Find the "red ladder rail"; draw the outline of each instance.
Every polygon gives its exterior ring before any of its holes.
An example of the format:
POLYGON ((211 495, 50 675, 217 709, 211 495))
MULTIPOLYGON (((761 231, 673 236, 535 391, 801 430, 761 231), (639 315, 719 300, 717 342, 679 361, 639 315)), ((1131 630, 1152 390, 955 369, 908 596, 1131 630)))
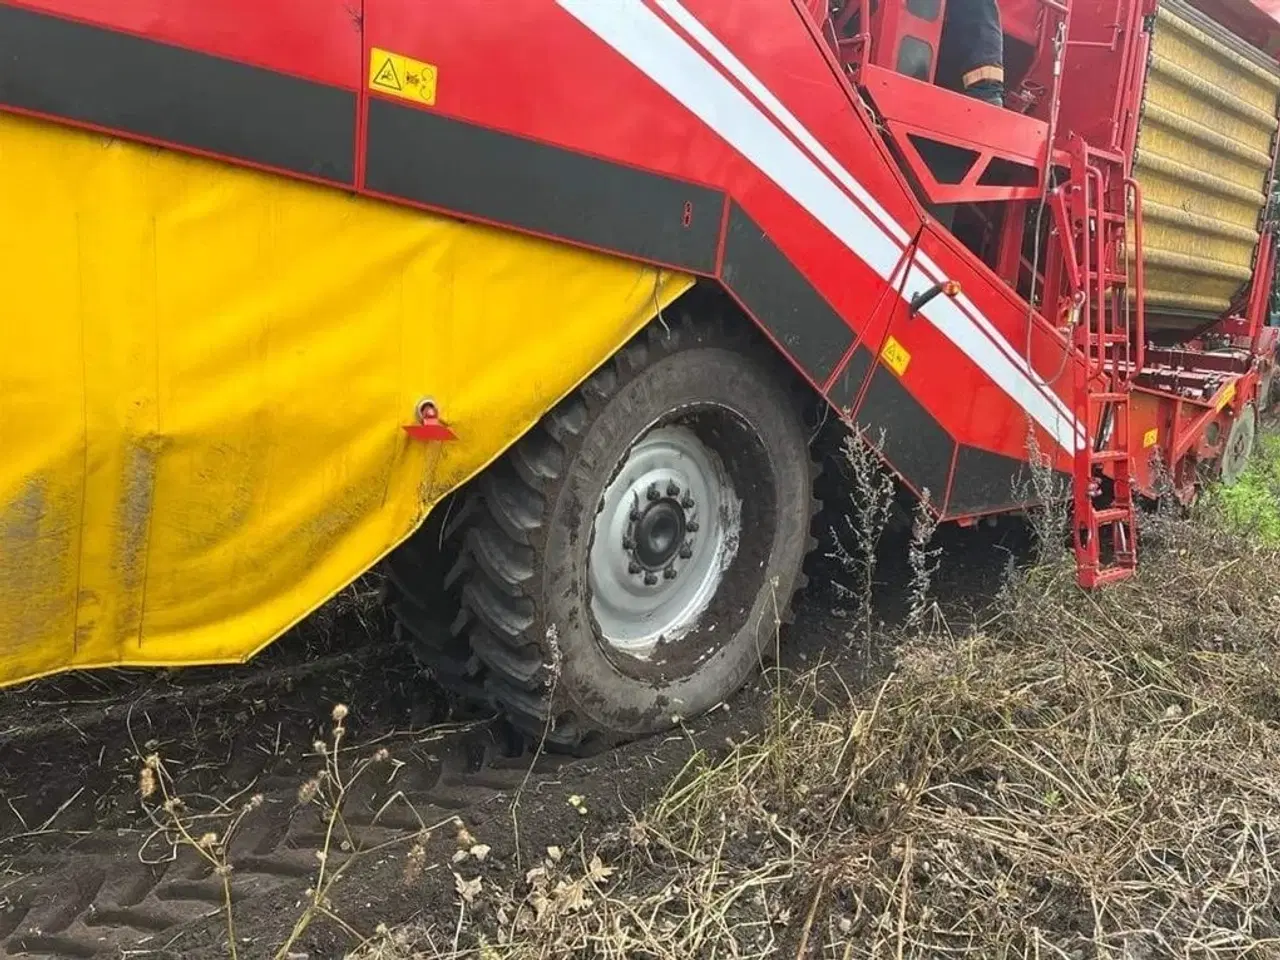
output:
POLYGON ((1138 184, 1126 175, 1122 158, 1077 142, 1064 202, 1055 207, 1070 220, 1065 231, 1077 269, 1067 271, 1073 288, 1069 294, 1080 306, 1080 319, 1074 330, 1075 346, 1085 362, 1075 365, 1074 398, 1078 418, 1089 427, 1088 442, 1076 450, 1073 481, 1073 539, 1079 585, 1087 589, 1124 579, 1135 573, 1137 562, 1137 520, 1130 426, 1130 395, 1133 379, 1142 368, 1145 332, 1142 250, 1142 195, 1138 184), (1133 200, 1133 302, 1130 306, 1128 207, 1133 200))

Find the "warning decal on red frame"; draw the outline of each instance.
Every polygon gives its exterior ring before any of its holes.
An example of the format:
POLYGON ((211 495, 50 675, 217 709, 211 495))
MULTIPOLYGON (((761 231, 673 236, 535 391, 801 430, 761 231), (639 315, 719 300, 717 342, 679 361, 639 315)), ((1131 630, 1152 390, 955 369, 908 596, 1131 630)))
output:
POLYGON ((899 377, 903 376, 911 360, 911 355, 895 337, 889 335, 881 352, 881 358, 890 369, 899 377))
POLYGON ((369 86, 374 91, 430 106, 435 104, 437 85, 437 68, 430 64, 374 47, 371 51, 370 61, 369 86))

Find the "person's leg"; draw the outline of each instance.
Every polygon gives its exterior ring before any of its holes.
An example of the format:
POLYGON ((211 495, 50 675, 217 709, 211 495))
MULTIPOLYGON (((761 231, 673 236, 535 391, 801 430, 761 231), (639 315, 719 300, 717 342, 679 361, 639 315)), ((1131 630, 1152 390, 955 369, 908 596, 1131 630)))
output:
MULTIPOLYGON (((948 0, 946 10, 938 70, 939 82, 951 89, 959 85, 965 94, 999 107, 1004 105, 1003 35, 998 0, 948 0)), ((946 229, 953 230, 957 206, 952 204, 927 204, 928 211, 946 229)), ((962 170, 934 169, 934 175, 944 182, 956 182, 962 170)), ((944 158, 937 162, 944 167, 950 166, 944 158)))
POLYGON ((965 21, 965 33, 970 40, 965 56, 965 64, 962 74, 962 85, 966 94, 997 106, 1004 106, 1003 32, 997 0, 960 0, 964 5, 960 14, 965 21))

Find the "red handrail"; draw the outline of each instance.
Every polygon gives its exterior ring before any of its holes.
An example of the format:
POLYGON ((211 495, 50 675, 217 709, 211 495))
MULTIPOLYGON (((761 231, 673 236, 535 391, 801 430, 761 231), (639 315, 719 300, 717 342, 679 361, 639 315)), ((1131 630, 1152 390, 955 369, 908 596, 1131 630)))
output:
POLYGON ((1141 186, 1136 179, 1129 177, 1125 179, 1126 189, 1132 192, 1134 208, 1134 228, 1133 249, 1135 292, 1134 300, 1136 321, 1134 330, 1135 356, 1131 376, 1139 375, 1145 366, 1145 288, 1143 232, 1143 194, 1141 186))
POLYGON ((1084 265, 1084 279, 1088 286, 1092 265, 1093 289, 1085 291, 1090 312, 1085 330, 1085 349, 1090 379, 1103 373, 1106 359, 1106 311, 1105 307, 1106 237, 1102 212, 1104 181, 1101 171, 1095 165, 1086 168, 1084 243, 1086 258, 1084 265), (1094 202, 1090 203, 1089 184, 1094 184, 1094 202), (1096 366, 1094 362, 1095 355, 1090 336, 1096 336, 1096 366), (1092 225, 1093 237, 1088 234, 1092 225), (1094 246, 1090 251, 1091 239, 1094 246))

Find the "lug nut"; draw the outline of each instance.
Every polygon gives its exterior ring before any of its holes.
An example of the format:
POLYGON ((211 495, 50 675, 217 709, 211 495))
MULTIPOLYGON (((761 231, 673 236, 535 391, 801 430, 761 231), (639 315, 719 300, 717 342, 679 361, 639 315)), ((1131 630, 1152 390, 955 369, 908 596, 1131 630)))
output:
POLYGON ((699 525, 697 521, 691 520, 686 524, 686 528, 688 532, 695 533, 699 531, 699 525))
POLYGON ((689 544, 685 544, 680 550, 678 555, 682 559, 691 559, 693 551, 692 548, 689 544))
POLYGON ((629 536, 623 536, 622 543, 623 548, 629 550, 635 547, 634 539, 629 536))
POLYGON ((633 561, 629 563, 629 573, 633 574, 638 574, 642 572, 642 566, 637 562, 633 561))
POLYGON ((664 577, 669 580, 675 579, 677 575, 677 572, 674 567, 668 566, 664 571, 664 577))
POLYGON ((680 487, 673 481, 669 481, 666 493, 670 497, 677 497, 680 493, 680 487))
POLYGON ((645 574, 644 581, 645 585, 650 586, 656 585, 658 582, 658 576, 651 572, 645 574))
POLYGON ((648 487, 647 496, 648 500, 653 501, 657 501, 661 495, 655 482, 648 487))

